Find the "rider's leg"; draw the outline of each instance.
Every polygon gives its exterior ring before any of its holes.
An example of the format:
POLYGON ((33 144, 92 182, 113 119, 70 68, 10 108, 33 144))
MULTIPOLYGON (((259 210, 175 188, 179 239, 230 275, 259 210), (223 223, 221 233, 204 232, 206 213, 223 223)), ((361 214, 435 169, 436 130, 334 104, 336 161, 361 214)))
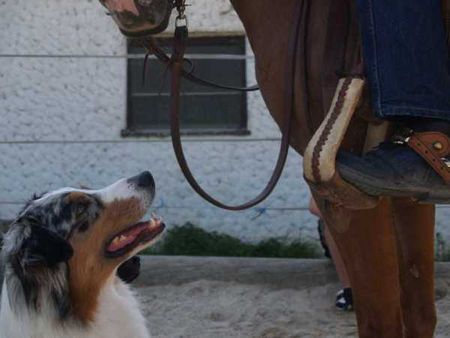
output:
POLYGON ((449 56, 443 17, 441 0, 394 1, 390 0, 358 0, 359 13, 361 17, 365 64, 371 90, 373 107, 378 117, 396 119, 400 117, 407 118, 414 117, 440 119, 450 121, 450 93, 449 56))
POLYGON ((434 218, 435 209, 433 205, 417 204, 408 199, 393 199, 393 213, 398 249, 400 275, 402 311, 405 327, 405 337, 411 337, 432 338, 436 323, 436 314, 434 296, 434 218))
POLYGON ((340 309, 347 311, 353 310, 353 300, 351 286, 349 277, 341 254, 333 237, 330 232, 329 227, 325 224, 323 231, 325 240, 330 252, 342 289, 340 289, 336 296, 335 306, 340 309))
MULTIPOLYGON (((369 82, 374 110, 379 117, 403 124, 417 131, 436 131, 450 135, 450 69, 449 54, 441 4, 441 0, 418 1, 366 0, 358 0, 358 4, 361 20, 366 72, 369 82)), ((382 195, 424 197, 431 191, 443 202, 450 202, 450 186, 445 186, 444 182, 421 157, 406 145, 389 144, 382 146, 362 158, 343 153, 339 158, 338 162, 342 176, 369 194, 382 195)))

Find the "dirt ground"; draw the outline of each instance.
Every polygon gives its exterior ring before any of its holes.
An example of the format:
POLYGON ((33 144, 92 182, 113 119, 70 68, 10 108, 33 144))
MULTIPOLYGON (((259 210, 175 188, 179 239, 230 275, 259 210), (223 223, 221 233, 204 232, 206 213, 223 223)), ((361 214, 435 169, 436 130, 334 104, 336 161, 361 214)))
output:
MULTIPOLYGON (((334 295, 338 288, 338 284, 331 284, 299 290, 286 289, 276 290, 266 286, 246 285, 230 282, 219 282, 202 280, 178 286, 152 286, 138 289, 152 335, 158 338, 254 338, 334 337, 357 337, 357 329, 354 314, 341 312, 333 307, 334 295)), ((450 337, 450 296, 446 296, 450 281, 437 280, 437 291, 438 325, 436 337, 450 337)))

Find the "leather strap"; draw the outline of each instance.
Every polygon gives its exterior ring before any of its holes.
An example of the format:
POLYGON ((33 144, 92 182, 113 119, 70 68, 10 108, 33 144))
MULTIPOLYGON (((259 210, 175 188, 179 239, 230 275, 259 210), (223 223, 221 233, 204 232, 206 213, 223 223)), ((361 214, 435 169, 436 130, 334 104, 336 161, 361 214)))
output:
MULTIPOLYGON (((200 77, 192 73, 193 69, 187 71, 183 68, 181 73, 184 78, 194 83, 204 86, 227 90, 246 92, 259 91, 259 85, 254 85, 246 87, 231 86, 217 83, 200 77)), ((146 36, 148 37, 143 38, 144 47, 158 59, 168 67, 172 66, 171 65, 171 57, 169 57, 161 47, 159 47, 155 39, 151 36, 146 36)), ((193 62, 189 60, 184 58, 183 61, 188 63, 193 64, 193 62)), ((146 65, 144 65, 144 77, 146 72, 146 65)))
POLYGON ((170 120, 171 128, 172 142, 176 157, 180 167, 189 184, 199 195, 212 204, 223 209, 235 211, 244 210, 252 207, 258 204, 267 198, 276 186, 283 171, 289 148, 291 129, 295 106, 295 76, 297 72, 297 64, 302 13, 306 2, 304 1, 297 1, 294 13, 294 20, 295 24, 289 42, 289 53, 287 61, 286 74, 285 99, 285 115, 282 130, 282 139, 277 163, 273 173, 268 183, 261 193, 255 198, 243 204, 235 206, 226 205, 211 196, 198 184, 191 171, 185 158, 181 140, 179 110, 180 112, 180 90, 181 80, 184 71, 183 69, 184 55, 188 34, 187 27, 176 27, 173 55, 168 65, 170 66, 172 83, 171 88, 170 120))
POLYGON ((421 133, 413 133, 407 140, 407 144, 423 158, 444 180, 446 184, 450 184, 450 168, 447 164, 444 158, 450 155, 450 140, 446 135, 439 132, 423 132, 421 133))

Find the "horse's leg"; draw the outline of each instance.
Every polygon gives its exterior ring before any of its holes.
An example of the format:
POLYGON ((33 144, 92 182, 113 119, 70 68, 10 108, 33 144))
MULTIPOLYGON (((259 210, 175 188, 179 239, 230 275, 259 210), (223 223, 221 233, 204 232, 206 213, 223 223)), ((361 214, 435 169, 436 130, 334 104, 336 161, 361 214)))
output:
POLYGON ((406 199, 397 199, 392 201, 394 223, 397 235, 400 276, 402 295, 401 299, 403 316, 406 330, 405 337, 419 337, 424 338, 433 337, 436 321, 436 315, 434 297, 434 219, 435 210, 434 206, 414 203, 406 199))
POLYGON ((389 200, 382 200, 375 209, 358 211, 353 213, 349 230, 343 233, 339 233, 332 223, 328 225, 343 257, 350 278, 354 299, 360 337, 371 337, 377 338, 386 337, 399 338, 403 337, 403 328, 400 297, 400 289, 396 242, 392 221, 391 206, 389 200))

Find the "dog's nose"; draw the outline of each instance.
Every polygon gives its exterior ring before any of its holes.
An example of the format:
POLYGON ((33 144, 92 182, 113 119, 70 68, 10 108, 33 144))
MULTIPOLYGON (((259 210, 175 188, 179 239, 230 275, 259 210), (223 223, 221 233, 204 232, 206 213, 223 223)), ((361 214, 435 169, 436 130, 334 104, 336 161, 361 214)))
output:
POLYGON ((153 177, 150 172, 146 171, 145 171, 140 174, 135 176, 128 179, 128 182, 132 183, 141 188, 150 189, 154 189, 155 185, 155 183, 153 177))

